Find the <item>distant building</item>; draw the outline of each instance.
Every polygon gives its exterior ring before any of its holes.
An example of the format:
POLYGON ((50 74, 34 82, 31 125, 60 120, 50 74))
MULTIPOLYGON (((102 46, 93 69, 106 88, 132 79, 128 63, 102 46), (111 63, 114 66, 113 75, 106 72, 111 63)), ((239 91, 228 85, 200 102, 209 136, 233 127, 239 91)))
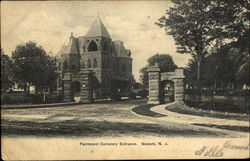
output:
MULTIPOLYGON (((63 93, 64 93, 64 84, 63 80, 65 73, 69 73, 76 74, 83 70, 88 69, 94 71, 93 88, 93 98, 106 98, 119 93, 124 96, 128 95, 129 91, 131 90, 132 72, 132 64, 131 51, 125 48, 123 42, 119 40, 113 41, 104 25, 99 16, 98 16, 93 23, 86 35, 77 38, 73 36, 72 32, 68 44, 62 47, 57 56, 57 62, 58 72, 60 76, 57 83, 57 89, 63 93)), ((80 91, 80 83, 76 81, 72 83, 72 94, 75 97, 79 95, 80 91)))

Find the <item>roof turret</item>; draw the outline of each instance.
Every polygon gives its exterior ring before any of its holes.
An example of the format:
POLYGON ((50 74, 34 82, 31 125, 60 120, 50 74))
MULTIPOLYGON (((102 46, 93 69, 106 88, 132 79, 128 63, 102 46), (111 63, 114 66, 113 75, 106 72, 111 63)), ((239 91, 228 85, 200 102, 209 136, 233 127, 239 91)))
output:
POLYGON ((89 30, 85 36, 88 37, 96 37, 101 36, 106 38, 111 39, 111 38, 106 28, 100 18, 99 15, 98 15, 94 22, 92 24, 89 30))
POLYGON ((73 33, 71 32, 70 40, 69 43, 67 51, 67 53, 74 54, 78 54, 79 53, 78 50, 78 44, 77 40, 78 42, 77 38, 73 37, 73 33))

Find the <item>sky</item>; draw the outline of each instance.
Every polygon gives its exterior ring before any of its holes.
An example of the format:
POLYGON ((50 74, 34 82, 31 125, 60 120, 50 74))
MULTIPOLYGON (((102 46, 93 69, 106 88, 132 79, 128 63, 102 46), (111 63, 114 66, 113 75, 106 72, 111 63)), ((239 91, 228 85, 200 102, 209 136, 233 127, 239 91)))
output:
POLYGON ((190 57, 189 55, 181 55, 176 53, 176 48, 175 43, 171 35, 167 35, 164 29, 154 24, 165 12, 168 8, 172 5, 170 1, 86 1, 61 1, 19 2, 1 1, 1 47, 5 54, 11 55, 11 51, 15 50, 16 45, 30 41, 35 41, 38 45, 43 47, 47 52, 51 52, 54 56, 60 50, 61 46, 68 43, 71 32, 73 32, 75 37, 84 36, 99 13, 99 15, 113 40, 119 40, 123 41, 126 48, 131 50, 133 61, 133 74, 138 82, 140 75, 139 70, 146 65, 148 57, 158 53, 162 53, 171 55, 175 63, 180 67, 185 67, 190 57))

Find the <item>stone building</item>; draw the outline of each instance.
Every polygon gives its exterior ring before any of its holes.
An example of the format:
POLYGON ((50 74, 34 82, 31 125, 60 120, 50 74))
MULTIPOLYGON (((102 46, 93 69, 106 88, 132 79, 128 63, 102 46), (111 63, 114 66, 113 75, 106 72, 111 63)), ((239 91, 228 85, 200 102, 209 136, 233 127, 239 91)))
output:
MULTIPOLYGON (((81 89, 83 85, 81 81, 80 73, 88 71, 93 73, 93 77, 91 80, 93 91, 93 98, 107 98, 114 95, 118 93, 124 96, 128 95, 129 91, 131 90, 132 70, 132 64, 131 51, 125 48, 124 43, 119 40, 112 40, 112 39, 104 25, 99 16, 95 20, 92 25, 89 29, 85 36, 74 37, 72 32, 69 39, 69 43, 61 48, 58 54, 57 58, 57 62, 58 72, 60 76, 57 82, 57 89, 62 92, 65 98, 65 94, 69 92, 71 97, 76 97, 81 95, 81 89), (69 84, 65 87, 66 79, 69 84)), ((71 101, 64 98, 65 101, 71 101)))

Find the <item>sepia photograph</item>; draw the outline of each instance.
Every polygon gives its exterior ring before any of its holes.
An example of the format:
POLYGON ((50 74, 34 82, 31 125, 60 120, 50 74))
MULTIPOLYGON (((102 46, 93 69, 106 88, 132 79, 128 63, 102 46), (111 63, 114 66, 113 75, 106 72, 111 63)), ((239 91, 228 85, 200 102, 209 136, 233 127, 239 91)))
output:
POLYGON ((171 159, 250 159, 250 67, 249 42, 250 36, 249 16, 250 0, 150 0, 146 1, 126 0, 80 1, 1 1, 1 155, 3 160, 112 160, 171 159))

